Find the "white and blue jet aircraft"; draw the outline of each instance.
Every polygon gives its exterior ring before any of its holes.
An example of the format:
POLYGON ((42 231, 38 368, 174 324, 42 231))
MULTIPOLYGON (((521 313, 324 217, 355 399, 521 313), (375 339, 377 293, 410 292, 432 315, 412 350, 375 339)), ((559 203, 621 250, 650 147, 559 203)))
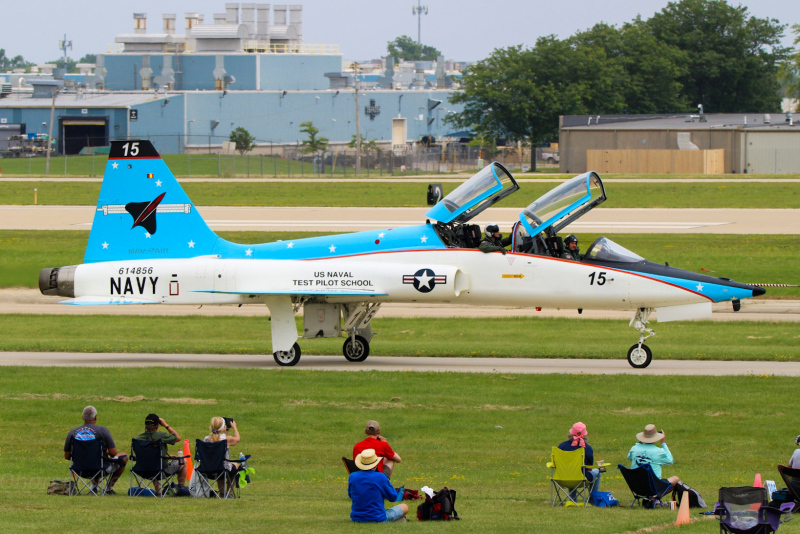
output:
POLYGON ((304 311, 303 339, 344 336, 343 354, 348 361, 359 362, 367 359, 373 334, 370 323, 384 302, 496 305, 545 308, 629 310, 635 314, 630 323, 640 334, 639 341, 629 349, 627 357, 632 367, 643 368, 650 364, 653 352, 642 342, 654 333, 647 321, 654 309, 660 322, 711 316, 711 303, 730 300, 737 311, 741 300, 766 293, 763 288, 655 264, 603 237, 594 240, 580 261, 562 260, 563 244, 560 231, 606 199, 603 183, 595 172, 585 173, 563 183, 526 207, 513 225, 511 251, 479 252, 480 228, 469 222, 478 214, 519 189, 514 177, 499 163, 489 164, 431 208, 423 225, 251 245, 236 244, 218 237, 208 226, 149 140, 112 142, 83 264, 41 270, 39 284, 42 293, 72 298, 64 303, 80 305, 163 304, 221 305, 266 304, 270 312, 274 360, 283 367, 297 364, 301 356, 294 314, 304 311))

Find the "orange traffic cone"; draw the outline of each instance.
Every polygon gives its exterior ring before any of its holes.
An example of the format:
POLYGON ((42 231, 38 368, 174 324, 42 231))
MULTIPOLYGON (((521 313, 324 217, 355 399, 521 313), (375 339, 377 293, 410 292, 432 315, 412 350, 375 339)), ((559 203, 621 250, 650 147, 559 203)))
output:
MULTIPOLYGON (((763 487, 762 484, 761 474, 757 473, 755 476, 753 487, 763 487)), ((760 509, 761 505, 758 503, 753 503, 755 504, 751 504, 751 508, 749 508, 753 511, 757 511, 760 509)))
POLYGON ((193 465, 190 448, 189 441, 187 438, 184 442, 184 449, 183 454, 186 458, 185 457, 185 461, 187 468, 187 481, 191 479, 193 472, 193 465))
POLYGON ((684 492, 680 503, 676 521, 674 526, 677 526, 690 523, 690 518, 689 497, 687 492, 684 492))

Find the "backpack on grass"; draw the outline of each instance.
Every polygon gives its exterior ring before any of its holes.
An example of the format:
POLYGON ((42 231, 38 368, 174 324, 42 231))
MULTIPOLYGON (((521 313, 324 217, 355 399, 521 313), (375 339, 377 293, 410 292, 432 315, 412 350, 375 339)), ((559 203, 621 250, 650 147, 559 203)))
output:
POLYGON ((433 497, 427 496, 424 502, 419 505, 417 509, 417 516, 420 521, 435 520, 460 520, 454 506, 457 491, 446 488, 434 493, 433 497))

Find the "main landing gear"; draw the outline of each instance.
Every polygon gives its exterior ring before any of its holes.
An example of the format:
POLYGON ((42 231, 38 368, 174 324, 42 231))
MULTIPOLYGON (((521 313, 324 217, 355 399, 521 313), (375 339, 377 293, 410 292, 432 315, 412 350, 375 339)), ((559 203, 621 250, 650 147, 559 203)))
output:
POLYGON ((629 325, 637 330, 640 334, 639 342, 631 347, 627 354, 628 361, 631 366, 638 369, 645 368, 652 362, 652 352, 648 346, 643 343, 644 340, 656 334, 652 329, 646 327, 649 322, 649 317, 653 310, 652 308, 639 308, 629 324, 629 325))
POLYGON ((280 366, 294 366, 300 361, 301 355, 301 351, 300 347, 296 342, 289 351, 278 351, 273 354, 276 363, 280 366))
POLYGON ((353 332, 345 341, 343 345, 343 356, 350 362, 362 362, 368 358, 370 349, 369 343, 364 337, 357 335, 353 332))

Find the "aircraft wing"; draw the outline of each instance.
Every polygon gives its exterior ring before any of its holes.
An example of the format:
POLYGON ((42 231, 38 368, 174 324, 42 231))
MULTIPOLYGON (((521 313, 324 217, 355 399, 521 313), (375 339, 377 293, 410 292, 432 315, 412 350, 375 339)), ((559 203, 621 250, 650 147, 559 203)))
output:
POLYGON ((349 289, 335 289, 330 288, 317 290, 310 289, 294 290, 281 290, 265 291, 261 290, 253 291, 234 291, 220 290, 198 291, 205 293, 232 294, 253 295, 262 295, 266 296, 273 295, 310 296, 388 296, 388 293, 377 290, 363 289, 365 290, 349 289))

